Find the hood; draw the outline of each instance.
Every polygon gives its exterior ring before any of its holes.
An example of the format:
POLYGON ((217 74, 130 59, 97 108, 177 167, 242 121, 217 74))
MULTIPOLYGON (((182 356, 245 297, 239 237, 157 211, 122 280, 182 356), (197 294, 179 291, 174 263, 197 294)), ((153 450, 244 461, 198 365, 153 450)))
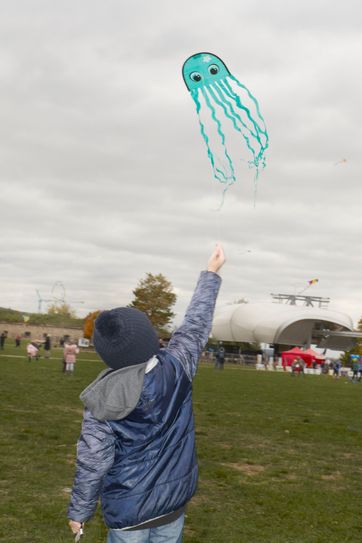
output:
POLYGON ((83 403, 91 412, 94 417, 99 420, 117 420, 125 418, 136 406, 139 400, 142 391, 146 367, 148 362, 145 363, 127 367, 116 370, 106 369, 100 373, 96 379, 80 394, 80 398, 83 403))

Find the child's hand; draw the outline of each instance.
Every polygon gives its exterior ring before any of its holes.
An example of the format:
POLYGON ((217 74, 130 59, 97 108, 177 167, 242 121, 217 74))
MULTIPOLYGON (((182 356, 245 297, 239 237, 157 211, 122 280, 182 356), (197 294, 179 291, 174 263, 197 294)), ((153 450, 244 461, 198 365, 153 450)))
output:
POLYGON ((78 522, 79 521, 70 520, 69 523, 70 529, 72 530, 73 534, 78 534, 80 531, 82 527, 82 523, 78 522))
POLYGON ((215 248, 208 261, 208 266, 206 270, 211 271, 216 273, 223 265, 225 261, 225 257, 224 252, 220 244, 218 243, 217 243, 215 248))

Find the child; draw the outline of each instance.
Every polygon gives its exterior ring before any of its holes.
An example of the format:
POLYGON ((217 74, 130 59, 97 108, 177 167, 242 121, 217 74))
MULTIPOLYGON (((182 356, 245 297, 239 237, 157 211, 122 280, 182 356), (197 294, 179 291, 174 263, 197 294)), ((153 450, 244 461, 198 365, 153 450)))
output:
POLYGON ((28 360, 30 362, 33 360, 39 360, 39 350, 33 343, 29 343, 27 346, 27 350, 28 360))
POLYGON ((72 343, 71 340, 67 340, 69 341, 65 344, 64 350, 65 372, 69 374, 73 374, 74 370, 74 366, 76 362, 76 355, 79 353, 79 349, 76 344, 72 343))
POLYGON ((108 368, 80 394, 85 407, 81 437, 78 444, 77 470, 68 515, 73 533, 79 533, 83 525, 93 514, 101 497, 104 519, 109 531, 107 543, 153 542, 181 543, 185 508, 197 488, 198 469, 195 449, 194 426, 192 403, 192 381, 196 373, 199 359, 209 337, 216 300, 221 281, 218 271, 224 263, 223 250, 218 244, 208 262, 207 270, 202 272, 182 324, 172 335, 167 347, 161 349, 158 336, 146 314, 133 308, 122 307, 102 312, 95 321, 93 341, 96 350, 108 368))

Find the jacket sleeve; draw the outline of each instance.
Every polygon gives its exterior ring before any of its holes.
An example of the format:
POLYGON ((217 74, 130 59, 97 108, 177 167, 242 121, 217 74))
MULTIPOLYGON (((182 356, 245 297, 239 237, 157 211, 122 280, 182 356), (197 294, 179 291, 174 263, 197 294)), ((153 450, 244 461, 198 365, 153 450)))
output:
POLYGON ((180 361, 189 379, 192 380, 196 372, 199 359, 208 339, 211 329, 215 305, 221 282, 220 276, 213 272, 203 271, 200 275, 197 285, 185 315, 183 323, 173 334, 168 344, 167 351, 180 361))
POLYGON ((81 434, 77 447, 77 465, 75 478, 72 490, 71 499, 68 511, 68 518, 79 522, 83 522, 89 519, 94 513, 96 509, 103 477, 113 464, 114 458, 114 450, 115 436, 109 424, 105 421, 100 421, 94 418, 89 410, 85 408, 81 434))

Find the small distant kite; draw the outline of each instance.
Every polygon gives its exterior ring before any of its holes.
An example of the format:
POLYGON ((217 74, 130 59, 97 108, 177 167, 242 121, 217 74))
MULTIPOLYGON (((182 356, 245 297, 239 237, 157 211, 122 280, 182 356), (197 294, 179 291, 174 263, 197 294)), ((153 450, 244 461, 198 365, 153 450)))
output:
POLYGON ((346 158, 342 158, 342 159, 335 163, 334 166, 338 166, 336 165, 347 163, 347 159, 346 158))
POLYGON ((313 279, 309 280, 307 286, 297 294, 301 294, 304 293, 307 289, 313 285, 318 283, 319 281, 318 277, 313 279))
POLYGON ((236 181, 234 164, 227 147, 225 131, 225 123, 229 124, 242 138, 249 156, 248 165, 256 168, 255 181, 258 177, 259 169, 265 167, 265 152, 268 147, 269 138, 265 123, 260 111, 258 102, 248 89, 233 76, 220 58, 213 54, 204 52, 192 55, 184 63, 182 70, 184 81, 195 103, 198 116, 201 134, 206 145, 208 157, 212 167, 214 178, 225 185, 224 192, 236 181), (201 119, 203 113, 209 117, 210 123, 217 130, 217 142, 213 141, 205 120, 201 119), (216 152, 217 145, 221 146, 221 156, 216 152))

